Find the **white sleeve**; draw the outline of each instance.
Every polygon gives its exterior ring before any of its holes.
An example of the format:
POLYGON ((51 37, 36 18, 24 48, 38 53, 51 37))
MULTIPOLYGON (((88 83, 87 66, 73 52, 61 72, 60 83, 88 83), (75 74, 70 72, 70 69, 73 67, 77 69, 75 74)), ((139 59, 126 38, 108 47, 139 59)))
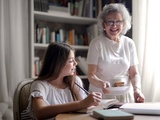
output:
POLYGON ((100 55, 99 43, 95 42, 98 40, 92 40, 89 46, 89 48, 87 56, 87 63, 89 64, 93 64, 97 65, 98 64, 98 60, 100 55))
POLYGON ((44 100, 46 98, 46 94, 48 90, 46 86, 47 85, 43 83, 45 82, 39 81, 34 81, 31 86, 31 96, 36 97, 43 97, 44 100))
POLYGON ((46 103, 47 104, 49 104, 46 99, 46 97, 47 93, 46 95, 47 89, 45 88, 47 88, 43 82, 41 81, 37 81, 39 80, 35 81, 31 84, 31 93, 29 97, 29 103, 27 109, 27 111, 32 118, 34 118, 35 117, 33 113, 34 113, 32 107, 32 97, 42 97, 43 99, 46 103))
MULTIPOLYGON (((86 99, 87 95, 79 86, 78 89, 78 90, 80 94, 80 97, 84 99, 85 97, 86 99)), ((77 76, 76 77, 76 83, 82 87, 84 90, 85 88, 83 87, 83 83, 81 79, 77 76)))
POLYGON ((136 47, 134 41, 132 41, 130 45, 130 52, 131 50, 130 57, 131 57, 130 60, 130 64, 131 66, 139 64, 138 58, 137 55, 136 47))

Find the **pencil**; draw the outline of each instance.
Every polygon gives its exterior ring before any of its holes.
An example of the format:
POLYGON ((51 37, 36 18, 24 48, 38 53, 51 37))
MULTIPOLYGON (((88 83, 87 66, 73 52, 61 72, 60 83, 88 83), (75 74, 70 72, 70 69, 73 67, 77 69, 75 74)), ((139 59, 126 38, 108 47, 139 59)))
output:
POLYGON ((76 85, 88 95, 89 94, 90 94, 88 91, 75 82, 76 85))

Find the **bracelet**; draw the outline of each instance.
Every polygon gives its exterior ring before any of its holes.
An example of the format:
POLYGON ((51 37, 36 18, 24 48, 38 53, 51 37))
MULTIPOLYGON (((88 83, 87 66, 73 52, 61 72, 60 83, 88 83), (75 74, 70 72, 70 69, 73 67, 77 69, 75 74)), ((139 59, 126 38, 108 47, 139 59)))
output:
POLYGON ((134 93, 137 89, 141 91, 141 89, 135 86, 133 90, 134 90, 134 93))

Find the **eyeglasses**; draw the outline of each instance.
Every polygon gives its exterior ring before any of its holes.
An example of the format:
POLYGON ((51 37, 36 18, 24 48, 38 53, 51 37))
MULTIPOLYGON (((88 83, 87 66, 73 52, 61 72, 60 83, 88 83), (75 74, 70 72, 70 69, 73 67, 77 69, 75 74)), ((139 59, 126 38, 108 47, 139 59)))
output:
POLYGON ((115 25, 118 26, 122 25, 123 21, 124 20, 115 20, 117 21, 111 20, 106 20, 108 21, 103 21, 105 22, 107 26, 111 26, 115 25))

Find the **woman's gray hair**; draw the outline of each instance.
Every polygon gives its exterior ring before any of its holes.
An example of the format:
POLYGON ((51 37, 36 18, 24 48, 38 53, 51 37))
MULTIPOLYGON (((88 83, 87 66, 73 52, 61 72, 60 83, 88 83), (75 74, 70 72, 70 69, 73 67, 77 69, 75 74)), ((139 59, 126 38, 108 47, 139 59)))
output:
POLYGON ((112 3, 104 6, 102 11, 101 12, 98 17, 98 22, 99 30, 102 34, 106 34, 104 30, 104 28, 103 24, 106 19, 106 17, 109 13, 113 12, 117 12, 121 14, 122 16, 122 20, 123 18, 125 25, 124 23, 124 27, 121 33, 121 35, 125 35, 126 34, 129 29, 130 31, 131 25, 131 17, 128 10, 127 9, 124 4, 120 3, 112 3))

